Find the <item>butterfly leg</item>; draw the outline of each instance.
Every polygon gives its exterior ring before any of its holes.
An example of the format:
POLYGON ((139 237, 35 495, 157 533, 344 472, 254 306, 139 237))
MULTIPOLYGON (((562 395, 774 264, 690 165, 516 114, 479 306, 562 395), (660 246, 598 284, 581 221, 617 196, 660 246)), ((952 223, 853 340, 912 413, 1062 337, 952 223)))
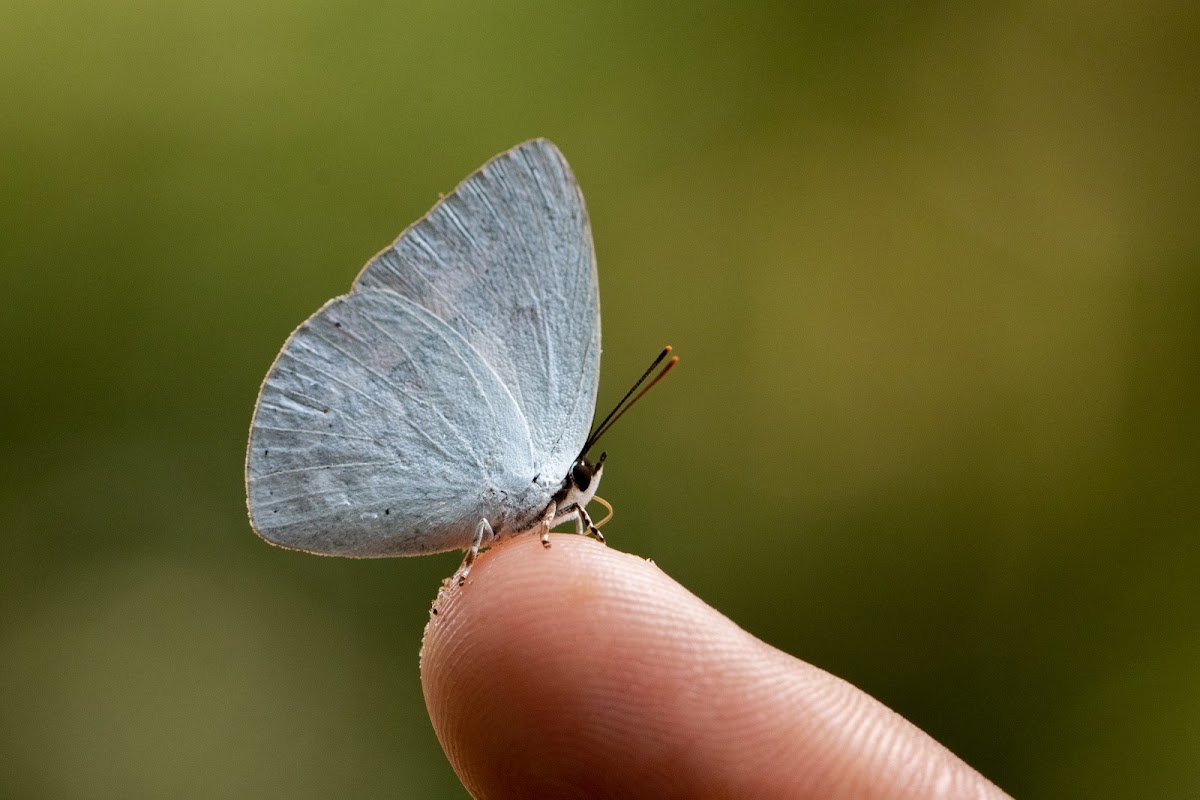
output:
POLYGON ((590 516, 583 507, 578 507, 577 529, 580 534, 584 533, 583 528, 585 525, 588 533, 602 543, 606 543, 605 538, 597 526, 593 522, 590 516))
POLYGON ((464 558, 462 563, 451 580, 456 580, 459 586, 464 584, 473 564, 478 556, 478 552, 485 539, 490 540, 494 538, 494 532, 486 518, 482 518, 477 526, 474 539, 464 558))
POLYGON ((557 502, 551 501, 546 510, 541 521, 542 527, 541 542, 544 548, 549 548, 551 545, 549 537, 550 530, 552 526, 552 522, 557 514, 557 502))

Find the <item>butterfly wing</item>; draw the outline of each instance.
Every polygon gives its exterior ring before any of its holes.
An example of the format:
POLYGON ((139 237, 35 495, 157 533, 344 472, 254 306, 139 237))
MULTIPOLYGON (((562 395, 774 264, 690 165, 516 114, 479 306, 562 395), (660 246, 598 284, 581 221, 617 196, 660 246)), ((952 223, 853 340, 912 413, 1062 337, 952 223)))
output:
POLYGON ((291 335, 263 383, 252 423, 247 461, 247 494, 252 525, 261 536, 277 545, 324 554, 364 557, 419 554, 469 547, 479 518, 505 512, 518 492, 525 491, 522 504, 544 507, 549 495, 529 496, 533 460, 526 420, 507 389, 474 348, 448 325, 415 302, 389 291, 362 290, 331 300, 291 335))
POLYGON ((586 440, 594 411, 599 372, 600 332, 598 284, 590 227, 580 188, 564 158, 552 143, 540 139, 524 143, 490 160, 367 264, 356 280, 355 290, 388 289, 413 300, 447 323, 479 352, 509 390, 528 425, 536 473, 564 477, 586 440))

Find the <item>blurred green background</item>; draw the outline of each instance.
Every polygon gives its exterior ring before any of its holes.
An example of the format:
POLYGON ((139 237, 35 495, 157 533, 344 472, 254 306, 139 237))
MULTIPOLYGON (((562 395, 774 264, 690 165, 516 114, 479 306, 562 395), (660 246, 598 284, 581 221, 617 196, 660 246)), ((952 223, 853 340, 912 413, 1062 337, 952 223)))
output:
POLYGON ((916 722, 1009 791, 1025 797, 1200 797, 1200 91, 1200 12, 1194 4, 1017 3, 988 6, 769 3, 723 4, 272 2, 168 3, 79 0, 0 7, 0 415, 4 456, 0 461, 0 794, 12 797, 463 797, 425 716, 416 658, 431 597, 460 556, 360 562, 317 558, 267 547, 247 527, 242 477, 246 433, 259 383, 288 332, 328 298, 346 291, 362 263, 489 156, 532 136, 550 136, 571 160, 589 204, 600 263, 605 349, 600 405, 608 406, 665 341, 683 357, 678 371, 610 435, 603 494, 617 506, 609 543, 648 557, 758 637, 850 680, 916 722))

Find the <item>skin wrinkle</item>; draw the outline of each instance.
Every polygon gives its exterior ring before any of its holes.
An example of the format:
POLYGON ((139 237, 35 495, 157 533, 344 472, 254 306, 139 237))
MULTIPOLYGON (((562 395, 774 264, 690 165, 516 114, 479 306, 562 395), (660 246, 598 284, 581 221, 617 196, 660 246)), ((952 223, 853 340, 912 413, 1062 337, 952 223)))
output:
POLYGON ((880 797, 919 796, 938 786, 958 789, 960 795, 1004 797, 969 768, 900 717, 838 679, 759 642, 645 562, 576 536, 555 534, 553 547, 545 551, 534 537, 517 537, 481 556, 466 586, 444 591, 429 624, 421 660, 423 685, 433 724, 450 759, 470 792, 479 797, 532 796, 880 797))
POLYGON ((893 762, 900 765, 910 766, 911 782, 907 788, 910 792, 915 794, 919 789, 928 792, 936 783, 936 775, 941 771, 936 768, 942 766, 932 761, 921 761, 914 740, 899 737, 883 731, 884 738, 888 746, 888 754, 893 762), (915 764, 915 769, 911 768, 915 764))

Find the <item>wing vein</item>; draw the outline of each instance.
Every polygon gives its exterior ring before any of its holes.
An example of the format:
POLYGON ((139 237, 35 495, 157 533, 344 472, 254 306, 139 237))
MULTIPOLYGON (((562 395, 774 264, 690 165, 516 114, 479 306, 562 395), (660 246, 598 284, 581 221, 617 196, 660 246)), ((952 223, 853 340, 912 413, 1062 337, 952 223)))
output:
POLYGON ((291 433, 320 436, 326 436, 343 439, 367 441, 376 444, 380 444, 377 440, 371 437, 365 436, 357 436, 349 435, 333 431, 326 431, 314 429, 307 429, 287 428, 269 425, 257 425, 257 429, 286 433, 291 433))
MULTIPOLYGON (((444 428, 456 436, 463 445, 466 452, 472 452, 469 441, 452 425, 441 410, 434 405, 416 396, 369 366, 354 354, 339 347, 332 341, 313 332, 315 337, 378 379, 395 392, 399 397, 434 412, 442 423, 444 428)), ((454 456, 440 444, 423 428, 407 417, 402 417, 404 421, 449 460, 453 460, 454 456)), ((410 350, 374 320, 367 318, 368 322, 404 352, 409 361, 413 361, 410 350)), ((392 410, 382 404, 376 403, 387 412, 392 410)))
POLYGON ((261 473, 260 478, 273 477, 284 475, 340 469, 364 467, 385 467, 401 463, 401 459, 395 459, 390 461, 376 462, 361 462, 326 464, 319 464, 261 473))

